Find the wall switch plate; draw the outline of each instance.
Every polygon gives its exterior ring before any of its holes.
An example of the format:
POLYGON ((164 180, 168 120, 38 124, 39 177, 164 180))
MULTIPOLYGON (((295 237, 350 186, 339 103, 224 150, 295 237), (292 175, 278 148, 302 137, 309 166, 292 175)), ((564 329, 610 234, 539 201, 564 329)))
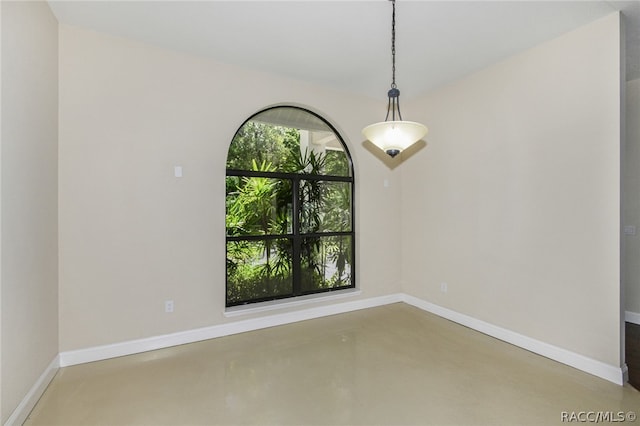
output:
POLYGON ((166 300, 165 303, 165 313, 172 313, 174 310, 174 301, 172 300, 166 300))
POLYGON ((441 284, 440 282, 440 288, 441 292, 446 293, 447 293, 448 289, 448 284, 446 282, 442 282, 441 284))
POLYGON ((174 166, 174 176, 178 178, 184 177, 183 176, 183 170, 182 166, 174 166))

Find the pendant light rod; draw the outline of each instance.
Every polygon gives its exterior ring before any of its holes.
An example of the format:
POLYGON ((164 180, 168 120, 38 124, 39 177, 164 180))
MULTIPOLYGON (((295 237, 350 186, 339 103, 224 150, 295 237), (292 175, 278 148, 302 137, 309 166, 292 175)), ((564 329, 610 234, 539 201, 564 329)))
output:
POLYGON ((395 58, 396 56, 395 37, 396 34, 395 29, 396 13, 395 0, 390 0, 392 3, 392 27, 391 36, 392 34, 391 42, 392 64, 392 79, 391 88, 396 88, 395 75, 396 77, 396 69, 395 58))
POLYGON ((396 13, 395 0, 390 0, 392 3, 392 20, 391 43, 392 65, 392 79, 391 88, 388 92, 388 102, 387 113, 384 121, 388 121, 390 111, 392 115, 392 121, 396 121, 396 110, 397 112, 397 119, 402 121, 399 102, 400 91, 397 89, 396 80, 396 56, 395 37, 396 33, 395 29, 396 17, 396 13))

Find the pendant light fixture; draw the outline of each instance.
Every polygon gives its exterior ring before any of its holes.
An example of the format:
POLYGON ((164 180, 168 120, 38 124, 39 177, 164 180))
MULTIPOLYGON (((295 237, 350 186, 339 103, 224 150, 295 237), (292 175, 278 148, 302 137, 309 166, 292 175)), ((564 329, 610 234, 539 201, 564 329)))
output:
POLYGON ((395 44, 395 0, 391 0, 393 9, 392 16, 392 41, 391 45, 392 59, 392 79, 391 88, 388 92, 388 100, 387 113, 384 121, 373 124, 366 127, 362 130, 363 135, 370 141, 389 155, 394 157, 407 148, 424 137, 428 133, 428 128, 418 122, 404 121, 401 116, 399 100, 400 92, 396 86, 395 77, 395 57, 396 53, 395 44))

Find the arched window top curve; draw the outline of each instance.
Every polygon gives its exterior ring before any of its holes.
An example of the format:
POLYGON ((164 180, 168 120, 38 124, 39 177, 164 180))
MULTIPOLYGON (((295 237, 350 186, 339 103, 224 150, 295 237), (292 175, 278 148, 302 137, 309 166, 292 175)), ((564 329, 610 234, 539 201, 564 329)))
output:
POLYGON ((265 172, 314 174, 332 176, 353 177, 353 169, 351 159, 343 140, 334 127, 317 114, 300 107, 288 106, 276 106, 258 112, 245 121, 235 134, 230 145, 227 157, 227 169, 265 172))

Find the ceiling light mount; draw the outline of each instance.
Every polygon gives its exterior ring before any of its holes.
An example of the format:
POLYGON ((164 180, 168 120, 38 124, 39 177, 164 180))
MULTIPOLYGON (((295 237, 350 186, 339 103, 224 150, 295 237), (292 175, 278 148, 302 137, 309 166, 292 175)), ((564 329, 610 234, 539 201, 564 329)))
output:
POLYGON ((396 53, 395 40, 395 26, 396 18, 395 0, 390 0, 392 3, 392 29, 391 33, 392 37, 391 42, 392 64, 392 79, 391 88, 388 92, 388 98, 387 113, 384 121, 373 124, 366 127, 362 130, 363 135, 370 141, 392 157, 394 157, 402 151, 424 137, 427 133, 428 129, 420 123, 403 120, 401 115, 399 99, 400 93, 395 80, 396 69, 395 60, 396 53))

